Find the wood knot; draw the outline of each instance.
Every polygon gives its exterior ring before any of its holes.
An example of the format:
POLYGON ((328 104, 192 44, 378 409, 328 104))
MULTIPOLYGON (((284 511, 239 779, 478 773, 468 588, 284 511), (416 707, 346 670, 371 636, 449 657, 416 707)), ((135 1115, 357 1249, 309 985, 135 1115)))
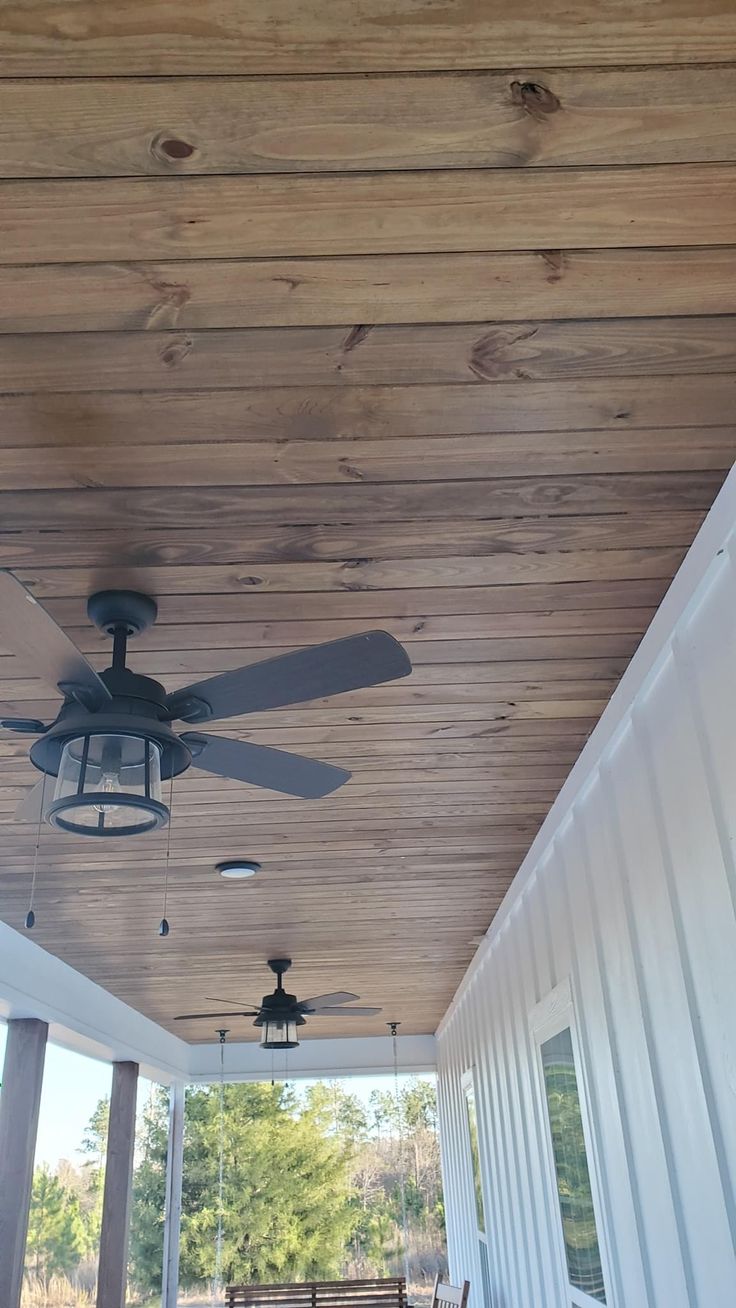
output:
POLYGON ((561 109, 561 103, 558 97, 548 88, 539 83, 532 81, 513 81, 510 88, 513 103, 518 105, 535 118, 542 119, 561 109))
POLYGON ((181 336, 166 343, 160 351, 160 358, 163 365, 168 368, 174 368, 178 366, 184 361, 191 351, 194 343, 192 338, 188 336, 181 336))
POLYGON ((150 151, 154 158, 165 164, 175 164, 190 158, 197 152, 196 146, 187 141, 164 132, 160 132, 151 140, 150 151))

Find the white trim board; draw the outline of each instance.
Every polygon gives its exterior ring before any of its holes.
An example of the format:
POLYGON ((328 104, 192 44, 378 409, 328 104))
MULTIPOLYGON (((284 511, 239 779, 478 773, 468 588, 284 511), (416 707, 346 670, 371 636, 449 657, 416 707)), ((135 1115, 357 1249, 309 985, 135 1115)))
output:
POLYGON ((526 887, 533 879, 557 833, 567 819, 574 804, 627 721, 633 704, 658 674, 668 654, 676 628, 700 600, 719 572, 727 545, 736 532, 736 464, 731 470, 621 680, 548 813, 437 1029, 437 1036, 441 1035, 481 961, 519 903, 526 887))

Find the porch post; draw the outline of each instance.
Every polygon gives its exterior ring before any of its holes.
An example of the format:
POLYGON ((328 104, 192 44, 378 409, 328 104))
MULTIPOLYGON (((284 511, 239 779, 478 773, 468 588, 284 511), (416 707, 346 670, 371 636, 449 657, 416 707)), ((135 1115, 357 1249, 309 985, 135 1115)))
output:
POLYGON ((129 1226, 135 1135, 138 1064, 131 1062, 115 1062, 113 1068, 100 1242, 97 1294, 97 1308, 124 1308, 126 1293, 129 1226))
POLYGON ((0 1303, 5 1308, 19 1308, 20 1304, 40 1102, 48 1027, 47 1023, 36 1019, 14 1019, 8 1022, 7 1040, 0 1105, 0 1303))
POLYGON ((177 1308, 179 1273, 179 1258, 182 1188, 184 1128, 185 1087, 182 1082, 174 1082, 170 1089, 169 1129, 167 1160, 162 1291, 162 1308, 177 1308))

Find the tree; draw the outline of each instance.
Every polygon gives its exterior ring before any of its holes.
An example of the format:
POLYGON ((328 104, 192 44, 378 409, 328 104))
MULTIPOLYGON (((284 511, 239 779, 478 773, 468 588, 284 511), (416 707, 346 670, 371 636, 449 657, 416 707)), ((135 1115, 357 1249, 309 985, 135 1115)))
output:
MULTIPOLYGON (((327 1277, 337 1273, 353 1222, 345 1143, 332 1134, 324 1097, 300 1102, 284 1085, 232 1084, 224 1086, 224 1155, 222 1219, 222 1275, 225 1280, 266 1281, 327 1277)), ((214 1278, 219 1211, 218 1182, 220 1131, 220 1088, 208 1086, 188 1090, 185 1114, 184 1177, 182 1201, 181 1284, 191 1285, 214 1278)), ((135 1277, 144 1288, 159 1288, 165 1184, 166 1118, 165 1096, 154 1098, 145 1119, 135 1186, 131 1251, 135 1277)))
POLYGON ((54 1274, 67 1274, 74 1270, 86 1251, 88 1242, 77 1195, 46 1168, 42 1167, 34 1173, 27 1242, 27 1267, 44 1281, 54 1274))

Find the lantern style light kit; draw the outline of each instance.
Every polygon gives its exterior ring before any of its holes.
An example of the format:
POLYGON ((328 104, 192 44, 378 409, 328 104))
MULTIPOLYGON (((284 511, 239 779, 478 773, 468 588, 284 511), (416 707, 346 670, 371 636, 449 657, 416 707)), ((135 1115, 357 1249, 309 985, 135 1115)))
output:
POLYGON ((223 878, 231 880, 240 880, 253 878, 261 869, 261 864, 253 859, 230 859, 218 863, 215 868, 223 878))

